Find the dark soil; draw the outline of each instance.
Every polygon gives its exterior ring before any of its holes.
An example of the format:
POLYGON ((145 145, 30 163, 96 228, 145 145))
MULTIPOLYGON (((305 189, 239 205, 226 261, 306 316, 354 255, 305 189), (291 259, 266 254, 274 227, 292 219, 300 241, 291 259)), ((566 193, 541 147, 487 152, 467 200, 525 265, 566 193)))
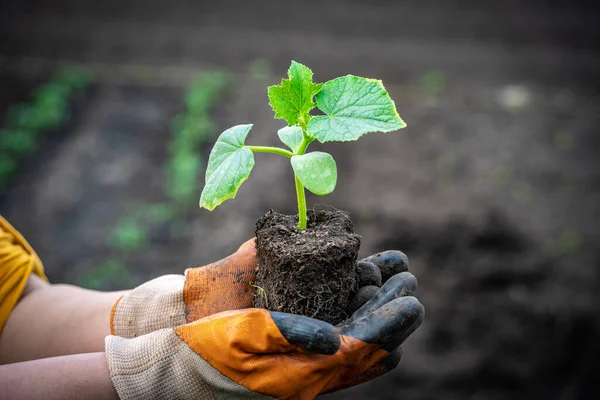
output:
POLYGON ((297 229, 298 217, 270 212, 256 222, 257 253, 259 265, 257 272, 254 305, 274 311, 303 315, 336 324, 346 319, 349 314, 349 299, 358 282, 356 267, 357 256, 360 245, 360 236, 354 233, 353 224, 348 213, 341 211, 308 211, 307 229, 301 231, 297 229))

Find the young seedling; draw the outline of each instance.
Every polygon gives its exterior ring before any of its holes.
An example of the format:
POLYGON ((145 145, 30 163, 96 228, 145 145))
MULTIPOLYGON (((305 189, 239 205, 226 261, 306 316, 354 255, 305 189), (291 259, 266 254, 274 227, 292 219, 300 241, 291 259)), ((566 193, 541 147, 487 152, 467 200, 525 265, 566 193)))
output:
POLYGON ((305 188, 317 195, 327 195, 335 189, 337 178, 336 163, 330 154, 318 151, 306 153, 308 145, 316 139, 320 142, 353 141, 370 132, 389 132, 404 128, 405 124, 396 111, 395 105, 380 81, 351 75, 336 78, 324 83, 313 83, 311 69, 292 60, 287 79, 282 79, 281 84, 267 88, 271 107, 275 112, 275 118, 284 119, 289 125, 278 131, 279 139, 291 150, 275 147, 245 145, 245 140, 253 124, 238 125, 228 129, 220 135, 211 152, 206 172, 206 182, 200 198, 200 206, 211 211, 227 199, 234 198, 240 186, 248 177, 255 163, 253 152, 263 152, 277 154, 289 158, 294 172, 299 215, 298 230, 306 229, 307 220, 305 188), (325 114, 312 116, 310 112, 315 106, 325 114))

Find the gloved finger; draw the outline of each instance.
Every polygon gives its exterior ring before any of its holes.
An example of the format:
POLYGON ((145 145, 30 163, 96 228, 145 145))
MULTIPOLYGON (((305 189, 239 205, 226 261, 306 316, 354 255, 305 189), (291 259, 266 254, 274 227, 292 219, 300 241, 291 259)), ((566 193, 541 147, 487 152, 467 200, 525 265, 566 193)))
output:
POLYGON ((349 324, 356 320, 363 318, 384 305, 385 304, 397 298, 414 294, 418 286, 417 279, 410 272, 402 272, 389 279, 377 292, 373 297, 369 300, 347 320, 342 324, 349 324))
POLYGON ((408 257, 400 251, 394 250, 390 250, 382 252, 370 256, 360 261, 366 261, 371 262, 377 266, 380 269, 382 277, 382 282, 384 283, 393 276, 399 273, 407 271, 409 264, 408 257))
POLYGON ((339 334, 336 328, 328 323, 308 317, 278 312, 270 312, 271 317, 282 334, 288 342, 301 348, 306 352, 330 355, 335 354, 338 350, 341 343, 339 334))
POLYGON ((381 287, 382 280, 381 279, 381 270, 374 264, 370 261, 361 260, 356 263, 356 272, 358 276, 358 287, 369 286, 374 286, 381 287))
POLYGON ((202 267, 190 268, 185 271, 184 302, 186 306, 186 321, 191 322, 222 311, 252 307, 252 288, 248 283, 254 280, 257 263, 255 245, 255 239, 253 238, 244 243, 235 253, 219 261, 202 267))
POLYGON ((422 321, 424 316, 424 308, 416 298, 411 296, 406 296, 395 299, 385 304, 371 313, 340 328, 340 334, 350 336, 369 344, 374 344, 387 351, 392 351, 402 344, 407 337, 418 328, 422 321))
POLYGON ((398 347, 380 360, 375 364, 366 370, 354 379, 344 383, 340 386, 337 386, 328 391, 328 393, 359 385, 383 375, 392 370, 398 365, 402 357, 402 348, 398 347))
POLYGON ((254 308, 225 311, 175 328, 175 333, 191 348, 206 360, 218 360, 229 369, 234 365, 246 362, 250 354, 265 360, 273 360, 278 357, 289 353, 309 357, 315 356, 304 351, 315 353, 332 354, 338 351, 341 345, 341 338, 336 328, 325 322, 306 317, 276 312, 270 312, 264 309, 254 308))
POLYGON ((349 312, 352 314, 359 309, 376 295, 380 288, 376 286, 371 285, 367 286, 362 286, 350 300, 349 308, 349 312))

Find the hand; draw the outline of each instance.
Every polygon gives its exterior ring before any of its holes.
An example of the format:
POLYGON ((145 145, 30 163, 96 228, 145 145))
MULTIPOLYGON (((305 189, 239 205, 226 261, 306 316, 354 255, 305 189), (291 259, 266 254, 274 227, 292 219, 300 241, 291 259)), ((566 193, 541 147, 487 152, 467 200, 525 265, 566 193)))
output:
POLYGON ((136 288, 118 300, 113 309, 110 320, 111 334, 129 338, 140 336, 161 329, 182 325, 222 311, 252 307, 252 288, 248 283, 254 280, 257 264, 254 238, 244 243, 235 253, 219 261, 202 267, 190 268, 185 271, 185 275, 165 275, 147 282, 136 288))
MULTIPOLYGON (((113 309, 110 320, 110 329, 112 334, 129 338, 136 337, 160 329, 182 325, 222 311, 248 308, 252 307, 252 288, 248 283, 254 281, 257 264, 254 238, 246 242, 233 254, 221 260, 203 267, 191 268, 185 271, 185 275, 165 275, 143 284, 118 300, 113 309)), ((386 251, 366 258, 356 263, 359 274, 359 290, 350 302, 354 311, 371 298, 377 290, 391 275, 408 270, 408 261, 405 255, 398 251, 386 251), (379 277, 369 281, 368 276, 379 277)))
POLYGON ((420 324, 425 311, 416 298, 405 295, 416 290, 416 279, 405 271, 390 278, 375 295, 346 321, 337 327, 311 318, 257 309, 226 311, 174 328, 161 330, 133 339, 110 336, 106 338, 106 354, 113 384, 122 399, 137 398, 268 398, 311 399, 322 393, 330 392, 361 383, 390 369, 386 361, 398 347, 420 324))

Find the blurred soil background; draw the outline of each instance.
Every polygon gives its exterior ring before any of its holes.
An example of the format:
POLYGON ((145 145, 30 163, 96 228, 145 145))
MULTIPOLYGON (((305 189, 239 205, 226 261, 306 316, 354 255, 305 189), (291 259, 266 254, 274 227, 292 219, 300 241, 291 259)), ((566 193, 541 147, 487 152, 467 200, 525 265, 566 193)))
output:
POLYGON ((400 132, 367 135, 357 143, 316 145, 335 155, 340 175, 336 192, 323 198, 308 196, 309 208, 334 207, 351 211, 357 233, 363 235, 362 256, 392 247, 406 251, 420 286, 418 294, 428 313, 422 326, 405 344, 401 366, 386 376, 328 399, 592 399, 600 396, 600 255, 599 242, 600 168, 600 27, 595 1, 356 1, 238 1, 1 1, 0 5, 0 212, 20 230, 42 257, 50 280, 101 289, 127 288, 163 274, 175 273, 225 257, 253 234, 254 222, 269 209, 294 214, 296 205, 291 169, 284 159, 259 153, 254 171, 237 196, 211 213, 197 208, 208 153, 218 133, 235 124, 255 123, 248 144, 277 144, 275 132, 284 123, 273 119, 265 88, 280 81, 292 59, 310 66, 320 82, 348 73, 382 79, 408 127, 400 132), (32 123, 32 115, 46 115, 32 123))

